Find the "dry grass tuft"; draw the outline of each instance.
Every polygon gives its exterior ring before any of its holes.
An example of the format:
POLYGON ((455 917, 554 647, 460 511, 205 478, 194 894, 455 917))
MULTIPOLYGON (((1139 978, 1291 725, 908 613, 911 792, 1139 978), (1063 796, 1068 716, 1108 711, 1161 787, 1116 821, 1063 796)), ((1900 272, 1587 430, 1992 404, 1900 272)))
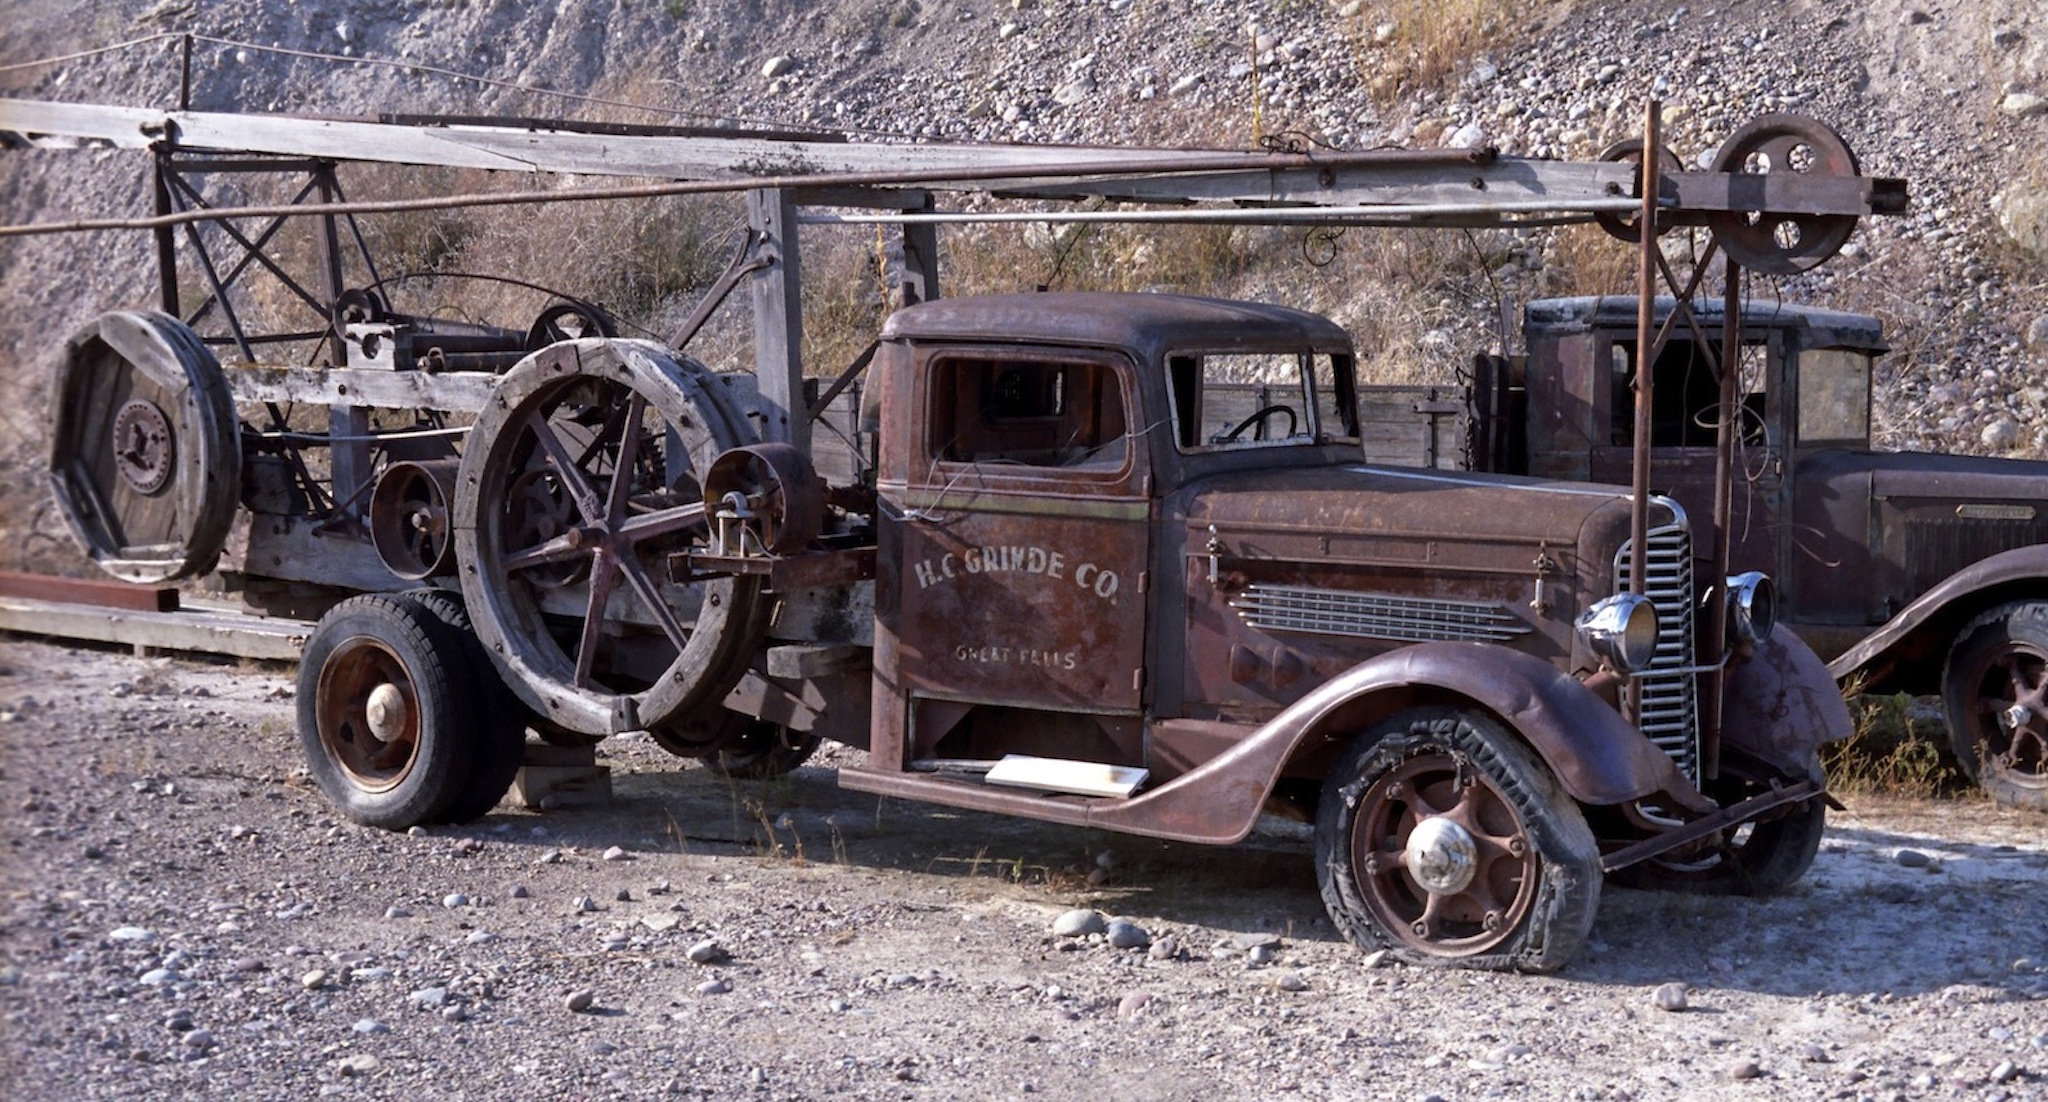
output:
POLYGON ((1853 695, 1850 701, 1857 731, 1851 738, 1822 747, 1821 756, 1831 789, 1843 793, 1921 798, 1955 795, 1971 787, 1956 765, 1943 725, 1916 720, 1913 698, 1903 693, 1890 696, 1853 695))

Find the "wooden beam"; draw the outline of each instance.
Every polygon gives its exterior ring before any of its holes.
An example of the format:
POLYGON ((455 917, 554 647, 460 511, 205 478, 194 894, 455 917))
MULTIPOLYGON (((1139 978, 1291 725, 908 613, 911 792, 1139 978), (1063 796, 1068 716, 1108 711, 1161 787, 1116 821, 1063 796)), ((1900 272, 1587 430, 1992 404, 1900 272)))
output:
POLYGON ((264 364, 223 364, 231 395, 237 403, 296 402, 373 407, 432 409, 447 412, 480 412, 494 390, 498 376, 488 372, 432 372, 336 368, 312 370, 264 364))
POLYGON ((179 609, 179 592, 176 588, 144 586, 109 578, 70 578, 0 570, 0 596, 140 611, 165 612, 179 609))
POLYGON ((761 252, 771 261, 751 278, 756 366, 761 408, 767 423, 762 427, 764 440, 787 442, 808 453, 810 440, 810 424, 803 397, 801 290, 797 216, 793 195, 781 189, 758 189, 746 193, 750 227, 759 236, 761 252))

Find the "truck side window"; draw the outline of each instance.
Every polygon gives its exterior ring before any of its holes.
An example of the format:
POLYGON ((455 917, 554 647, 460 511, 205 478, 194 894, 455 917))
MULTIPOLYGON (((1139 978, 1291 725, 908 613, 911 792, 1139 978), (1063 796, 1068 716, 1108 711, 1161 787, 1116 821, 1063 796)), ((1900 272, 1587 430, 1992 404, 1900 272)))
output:
MULTIPOLYGON (((1718 430, 1719 382, 1709 357, 1698 354, 1694 341, 1674 338, 1666 342, 1653 368, 1652 447, 1715 447, 1718 430)), ((1610 345, 1611 371, 1610 412, 1614 445, 1633 445, 1635 343, 1618 341, 1610 345)), ((1746 443, 1763 443, 1766 396, 1760 375, 1745 371, 1738 387, 1740 425, 1738 438, 1746 443)))
POLYGON ((1107 363, 979 356, 946 356, 931 365, 931 444, 937 459, 952 462, 1003 462, 1036 466, 1064 466, 1111 470, 1122 469, 1129 448, 1122 389, 1117 372, 1107 363))
POLYGON ((1805 445, 1825 443, 1861 448, 1868 446, 1871 391, 1871 358, 1867 353, 1846 349, 1807 349, 1800 354, 1798 365, 1798 443, 1805 445))
POLYGON ((1351 357, 1288 350, 1273 352, 1180 352, 1167 357, 1167 371, 1177 444, 1183 452, 1278 444, 1306 444, 1358 440, 1356 393, 1351 357))

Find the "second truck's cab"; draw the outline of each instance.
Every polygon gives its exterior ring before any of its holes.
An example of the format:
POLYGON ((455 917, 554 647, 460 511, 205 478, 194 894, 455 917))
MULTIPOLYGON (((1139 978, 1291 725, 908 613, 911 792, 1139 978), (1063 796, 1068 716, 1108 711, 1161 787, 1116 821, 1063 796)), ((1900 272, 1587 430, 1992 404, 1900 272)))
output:
MULTIPOLYGON (((1836 676, 1869 690, 1944 694, 1959 759, 2005 800, 2048 808, 2048 707, 2040 703, 2048 641, 2048 461, 1880 451, 1871 446, 1870 424, 1875 362, 1888 348, 1876 318, 1789 304, 1751 302, 1743 310, 1730 534, 1734 568, 1766 570, 1778 583, 1779 617, 1829 662, 1836 676)), ((1496 466, 1562 477, 1626 483, 1633 442, 1630 383, 1636 364, 1636 303, 1633 297, 1541 300, 1526 309, 1527 379, 1517 402, 1499 404, 1526 432, 1526 452, 1496 466)), ((1722 310, 1717 304, 1694 304, 1695 327, 1679 324, 1655 361, 1652 484, 1704 518, 1713 504, 1722 310)), ((1659 324, 1673 311, 1669 299, 1656 303, 1659 324)))

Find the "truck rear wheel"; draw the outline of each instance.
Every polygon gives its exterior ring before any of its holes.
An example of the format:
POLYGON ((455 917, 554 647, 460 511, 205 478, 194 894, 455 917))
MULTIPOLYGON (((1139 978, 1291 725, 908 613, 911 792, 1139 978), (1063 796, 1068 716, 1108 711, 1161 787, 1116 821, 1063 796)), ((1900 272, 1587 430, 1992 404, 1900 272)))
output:
POLYGON ((476 747, 475 727, 466 721, 478 695, 464 640, 419 602, 386 594, 362 594, 335 605, 318 623, 304 648, 298 679, 298 725, 310 772, 317 785, 347 818, 368 825, 397 830, 443 817, 463 793, 476 747))
POLYGON ((2026 601, 2003 605, 1977 617, 1963 629, 1950 653, 1943 678, 1943 696, 1954 751, 1964 771, 1999 802, 2017 807, 2048 811, 2048 602, 2026 601))
POLYGON ((1596 911, 1601 882, 1597 844, 1579 809, 1536 756, 1483 713, 1444 707, 1425 707, 1397 713, 1366 731, 1343 756, 1325 783, 1317 815, 1315 850, 1322 896, 1336 925, 1360 948, 1385 949, 1410 963, 1545 972, 1562 967, 1583 946, 1596 911))

